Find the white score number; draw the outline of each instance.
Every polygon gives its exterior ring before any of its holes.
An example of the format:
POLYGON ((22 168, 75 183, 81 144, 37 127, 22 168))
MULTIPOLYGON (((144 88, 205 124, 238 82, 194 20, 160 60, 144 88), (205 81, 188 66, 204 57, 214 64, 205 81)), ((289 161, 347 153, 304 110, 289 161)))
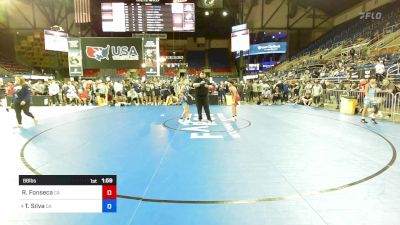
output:
POLYGON ((104 184, 108 184, 113 183, 113 178, 103 178, 101 179, 104 184))

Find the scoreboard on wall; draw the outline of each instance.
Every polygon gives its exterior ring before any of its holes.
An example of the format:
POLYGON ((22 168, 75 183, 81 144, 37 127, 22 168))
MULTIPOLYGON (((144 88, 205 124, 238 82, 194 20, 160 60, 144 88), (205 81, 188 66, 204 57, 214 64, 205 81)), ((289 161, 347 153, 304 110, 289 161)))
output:
POLYGON ((195 7, 194 3, 169 3, 157 5, 136 3, 113 2, 111 3, 101 3, 102 25, 103 32, 195 32, 195 7))
POLYGON ((25 212, 44 213, 80 213, 84 212, 89 213, 114 213, 117 209, 117 184, 115 175, 19 175, 19 198, 17 202, 17 208, 25 212))

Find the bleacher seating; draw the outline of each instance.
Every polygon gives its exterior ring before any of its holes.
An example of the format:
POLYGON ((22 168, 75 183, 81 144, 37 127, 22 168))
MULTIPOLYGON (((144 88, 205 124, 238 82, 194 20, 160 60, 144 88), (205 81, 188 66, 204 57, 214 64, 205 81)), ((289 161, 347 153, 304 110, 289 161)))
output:
MULTIPOLYGON (((372 11, 382 13, 382 19, 378 20, 363 20, 357 17, 334 28, 302 50, 290 60, 288 59, 273 69, 274 72, 279 71, 283 74, 287 75, 289 71, 296 74, 297 78, 307 70, 312 73, 319 70, 318 65, 328 64, 328 62, 336 64, 334 69, 339 70, 337 67, 338 62, 343 62, 345 68, 350 66, 357 72, 369 70, 373 70, 375 66, 374 60, 379 59, 385 59, 385 68, 392 66, 398 61, 400 54, 400 16, 400 1, 396 1, 383 6, 372 11), (351 58, 349 52, 351 48, 357 50, 357 63, 351 63, 351 58)), ((325 78, 333 77, 338 78, 345 78, 345 73, 338 71, 331 71, 325 78)))
POLYGON ((189 68, 193 68, 197 69, 204 68, 206 64, 205 63, 205 52, 203 51, 188 51, 187 54, 187 58, 188 66, 189 68))
POLYGON ((209 50, 208 55, 209 61, 209 65, 213 72, 222 73, 227 72, 225 73, 229 73, 231 72, 231 68, 228 49, 224 48, 213 48, 209 50))
POLYGON ((308 54, 319 49, 331 49, 341 44, 353 43, 360 37, 364 39, 370 40, 375 38, 377 34, 383 33, 385 27, 399 23, 400 19, 400 1, 396 1, 385 5, 372 11, 382 13, 382 19, 378 20, 365 20, 361 19, 357 16, 351 20, 348 21, 337 26, 312 43, 307 47, 299 52, 296 56, 296 58, 308 53, 308 54))
POLYGON ((191 75, 198 76, 202 70, 200 69, 192 68, 188 68, 186 73, 189 75, 191 75))
POLYGON ((27 67, 14 62, 11 60, 4 57, 0 57, 0 68, 4 69, 3 70, 2 72, 0 69, 0 72, 11 74, 26 74, 31 73, 32 70, 31 69, 27 67))
POLYGON ((16 51, 17 57, 25 63, 33 67, 44 68, 51 68, 68 67, 68 53, 63 53, 52 51, 46 51, 44 43, 44 36, 43 32, 34 32, 33 35, 24 36, 20 35, 17 40, 16 51))
POLYGON ((177 76, 178 72, 178 70, 174 68, 171 68, 165 67, 163 68, 164 72, 163 74, 166 76, 168 76, 172 77, 177 76))

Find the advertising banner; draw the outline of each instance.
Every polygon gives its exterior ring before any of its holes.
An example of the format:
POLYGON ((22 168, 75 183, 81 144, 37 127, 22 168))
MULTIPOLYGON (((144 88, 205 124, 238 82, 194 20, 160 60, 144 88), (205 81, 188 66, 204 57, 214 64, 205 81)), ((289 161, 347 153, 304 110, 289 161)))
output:
POLYGON ((83 59, 83 67, 86 68, 140 68, 142 61, 142 38, 81 38, 82 53, 83 59))
POLYGON ((68 38, 68 57, 69 69, 69 73, 70 77, 79 77, 83 76, 82 60, 81 47, 80 38, 68 38))
POLYGON ((145 75, 148 76, 160 76, 160 60, 159 47, 159 39, 157 38, 144 38, 143 45, 143 58, 145 69, 145 75))
MULTIPOLYGON (((243 53, 244 56, 252 55, 267 54, 286 53, 287 49, 287 42, 268 42, 270 43, 265 43, 250 45, 250 50, 243 53)), ((240 56, 238 52, 236 54, 236 58, 239 58, 240 56)))

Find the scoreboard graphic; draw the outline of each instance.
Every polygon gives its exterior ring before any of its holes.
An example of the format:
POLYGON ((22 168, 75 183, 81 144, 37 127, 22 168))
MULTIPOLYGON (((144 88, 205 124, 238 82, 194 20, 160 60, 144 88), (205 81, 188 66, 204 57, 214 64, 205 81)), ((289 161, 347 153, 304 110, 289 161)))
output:
POLYGON ((35 213, 115 213, 117 210, 117 184, 116 175, 19 175, 19 198, 17 202, 17 208, 24 212, 35 213))

